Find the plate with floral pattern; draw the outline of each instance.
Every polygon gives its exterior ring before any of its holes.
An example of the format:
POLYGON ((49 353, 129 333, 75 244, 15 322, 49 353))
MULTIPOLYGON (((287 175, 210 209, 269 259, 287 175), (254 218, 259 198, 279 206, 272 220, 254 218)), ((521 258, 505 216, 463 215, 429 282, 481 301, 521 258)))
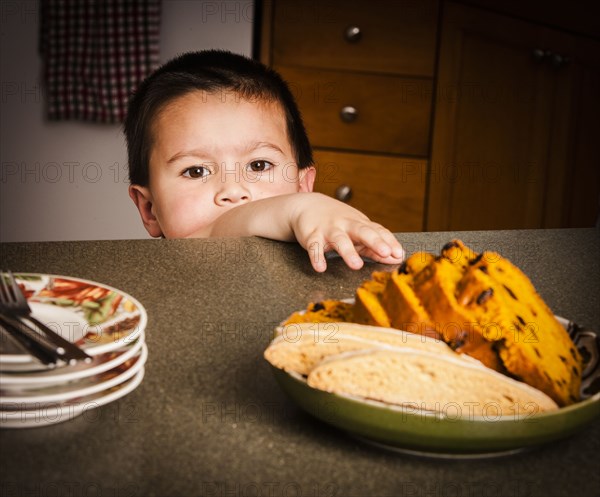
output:
MULTIPOLYGON (((131 378, 119 384, 97 393, 77 398, 51 406, 47 406, 31 409, 4 411, 0 411, 0 427, 5 428, 30 428, 41 427, 67 421, 78 416, 85 415, 91 411, 125 396, 137 388, 141 383, 146 369, 142 368, 131 378)), ((101 414, 91 414, 91 419, 95 421, 101 418, 101 414)))
POLYGON ((0 389, 0 411, 13 410, 22 410, 46 407, 55 407, 59 403, 105 391, 130 379, 141 370, 147 359, 148 353, 147 348, 144 343, 141 348, 135 356, 109 370, 74 381, 40 386, 39 388, 30 389, 8 388, 4 385, 0 389))
MULTIPOLYGON (((32 273, 14 273, 16 281, 29 302, 33 315, 63 337, 75 343, 92 356, 103 354, 117 350, 134 343, 147 324, 147 313, 139 301, 127 293, 107 285, 88 280, 67 276, 32 273)), ((12 364, 18 371, 47 369, 46 367, 33 358, 13 341, 10 336, 3 332, 0 341, 0 368, 4 371, 10 371, 12 364)))

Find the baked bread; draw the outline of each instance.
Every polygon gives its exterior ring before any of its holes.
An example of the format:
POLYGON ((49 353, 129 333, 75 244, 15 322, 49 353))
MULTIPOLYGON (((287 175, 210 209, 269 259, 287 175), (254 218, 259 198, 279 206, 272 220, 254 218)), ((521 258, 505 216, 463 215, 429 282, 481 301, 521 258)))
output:
POLYGON ((565 330, 539 295, 527 277, 517 268, 495 252, 484 252, 472 261, 457 286, 456 294, 459 304, 470 311, 483 329, 487 340, 496 342, 495 348, 505 368, 515 377, 543 391, 561 405, 567 405, 578 401, 581 381, 582 363, 579 353, 565 330))
POLYGON ((483 331, 472 314, 457 302, 455 294, 456 287, 462 276, 460 265, 454 263, 444 257, 437 257, 414 277, 413 284, 415 293, 421 302, 436 330, 451 347, 458 352, 467 354, 479 360, 488 367, 500 372, 504 372, 504 368, 492 343, 483 336, 483 331))
POLYGON ((353 352, 330 357, 312 369, 307 379, 308 386, 333 393, 354 396, 418 410, 433 411, 455 418, 470 418, 480 416, 493 420, 501 416, 523 416, 557 409, 556 403, 542 392, 521 382, 515 381, 476 362, 441 354, 404 348, 388 348, 353 352))
POLYGON ((472 261, 476 259, 479 255, 466 245, 460 240, 454 239, 442 247, 440 255, 458 268, 461 272, 465 271, 472 261))
POLYGON ((422 270, 434 258, 431 254, 420 252, 412 255, 395 271, 391 273, 383 293, 380 298, 383 307, 388 316, 391 327, 440 339, 440 335, 435 329, 435 324, 431 323, 429 315, 414 291, 413 284, 414 275, 422 270))
POLYGON ((273 366, 288 372, 292 371, 305 376, 309 374, 311 370, 325 358, 344 352, 377 348, 385 348, 391 346, 402 347, 417 351, 422 350, 441 355, 457 355, 444 342, 423 336, 394 329, 340 322, 338 323, 293 323, 278 329, 278 335, 265 351, 264 356, 273 366))
MULTIPOLYGON (((529 279, 506 259, 493 252, 476 253, 459 240, 453 240, 443 247, 439 256, 420 252, 411 256, 395 272, 376 272, 357 289, 355 306, 336 301, 326 301, 311 305, 305 314, 294 313, 286 322, 355 322, 361 324, 395 328, 434 338, 440 338, 456 351, 473 357, 489 368, 535 387, 553 399, 558 405, 565 406, 578 401, 580 397, 582 362, 581 356, 567 333, 538 294, 529 279)), ((355 341, 328 351, 323 356, 346 350, 358 350, 355 341)))
POLYGON ((386 287, 387 282, 390 277, 390 272, 372 272, 372 279, 364 282, 356 291, 353 321, 357 323, 385 327, 390 327, 390 320, 386 311, 381 302, 381 297, 386 287))
MULTIPOLYGON (((377 286, 364 284, 360 287, 366 289, 375 288, 369 295, 384 309, 378 313, 386 316, 391 327, 441 338, 455 350, 475 358, 488 367, 534 386, 544 392, 560 405, 568 405, 578 401, 581 382, 582 363, 580 355, 568 335, 525 275, 507 260, 493 252, 476 253, 459 240, 454 240, 445 245, 437 257, 421 253, 413 254, 397 271, 390 273, 382 293, 379 288, 383 277, 379 276, 377 286)), ((372 324, 362 312, 354 316, 355 321, 372 324)), ((363 296, 362 303, 369 300, 363 296)))
POLYGON ((325 300, 315 303, 310 303, 305 311, 294 313, 285 320, 284 324, 314 322, 328 322, 349 321, 353 321, 353 304, 337 300, 325 300))

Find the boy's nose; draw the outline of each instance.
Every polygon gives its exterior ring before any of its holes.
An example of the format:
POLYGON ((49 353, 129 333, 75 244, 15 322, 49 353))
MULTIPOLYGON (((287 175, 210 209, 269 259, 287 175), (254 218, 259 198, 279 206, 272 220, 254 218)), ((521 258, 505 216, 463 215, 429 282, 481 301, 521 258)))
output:
POLYGON ((244 185, 239 182, 228 182, 222 186, 216 196, 216 201, 217 205, 224 206, 234 204, 250 202, 252 198, 250 191, 244 187, 244 185))

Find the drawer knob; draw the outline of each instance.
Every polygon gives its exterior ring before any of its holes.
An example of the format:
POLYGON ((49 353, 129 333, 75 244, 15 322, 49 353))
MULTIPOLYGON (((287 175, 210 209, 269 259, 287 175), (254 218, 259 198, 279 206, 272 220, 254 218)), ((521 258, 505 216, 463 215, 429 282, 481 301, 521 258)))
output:
POLYGON ((349 123, 353 122, 357 119, 358 115, 358 112, 356 108, 352 106, 345 106, 341 109, 340 114, 340 116, 343 121, 349 123))
POLYGON ((344 34, 345 40, 351 43, 355 43, 359 41, 362 37, 362 33, 361 29, 357 26, 349 26, 345 29, 344 34))
POLYGON ((343 185, 338 186, 338 187, 335 192, 335 198, 343 202, 349 202, 352 197, 352 188, 348 185, 343 184, 343 185))
POLYGON ((545 58, 549 56, 549 52, 546 51, 540 48, 536 48, 532 50, 532 55, 533 59, 537 62, 543 62, 545 58))
POLYGON ((551 56, 551 62, 552 66, 556 69, 558 69, 568 64, 569 63, 569 59, 561 54, 553 53, 551 56))
POLYGON ((532 56, 535 61, 539 63, 546 61, 548 61, 556 70, 568 64, 569 62, 569 58, 563 55, 546 50, 538 48, 532 50, 532 56))

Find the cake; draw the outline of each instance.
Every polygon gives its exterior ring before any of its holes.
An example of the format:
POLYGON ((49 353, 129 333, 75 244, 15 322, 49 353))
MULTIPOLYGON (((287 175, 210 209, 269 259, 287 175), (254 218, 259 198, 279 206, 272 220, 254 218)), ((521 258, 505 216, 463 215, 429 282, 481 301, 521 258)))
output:
POLYGON ((467 354, 479 360, 488 367, 500 372, 504 372, 504 368, 501 362, 492 342, 486 339, 478 322, 469 310, 459 304, 455 295, 456 286, 462 277, 462 273, 459 265, 442 256, 434 259, 427 266, 414 276, 412 283, 416 294, 426 311, 436 331, 452 348, 458 352, 467 354))
POLYGON ((459 240, 454 240, 443 247, 439 256, 414 254, 396 271, 391 273, 383 293, 375 293, 392 327, 418 333, 441 337, 454 351, 469 355, 493 370, 522 381, 543 391, 561 406, 568 405, 578 401, 581 382, 582 361, 578 352, 567 333, 541 298, 528 278, 506 259, 493 252, 476 253, 459 240))
POLYGON ((353 321, 357 323, 386 327, 390 327, 390 319, 382 304, 381 299, 390 276, 389 272, 380 271, 372 273, 372 279, 364 282, 356 291, 355 300, 355 304, 353 312, 353 321))
POLYGON ((407 331, 440 338, 441 336, 435 329, 434 324, 430 322, 429 316, 415 292, 412 283, 415 274, 421 270, 434 257, 427 253, 419 252, 409 257, 396 271, 392 272, 388 280, 384 291, 380 298, 382 306, 389 317, 390 326, 407 331))
POLYGON ((285 320, 284 324, 312 322, 327 322, 350 321, 353 319, 353 304, 347 302, 336 300, 323 300, 319 302, 310 303, 305 311, 295 312, 285 320))
POLYGON ((502 364, 511 375, 545 392, 561 405, 567 405, 576 402, 579 398, 582 367, 581 357, 565 330, 539 295, 527 277, 517 268, 497 253, 483 252, 467 269, 457 287, 457 299, 463 307, 473 314, 478 322, 486 331, 486 338, 494 342, 502 364))

